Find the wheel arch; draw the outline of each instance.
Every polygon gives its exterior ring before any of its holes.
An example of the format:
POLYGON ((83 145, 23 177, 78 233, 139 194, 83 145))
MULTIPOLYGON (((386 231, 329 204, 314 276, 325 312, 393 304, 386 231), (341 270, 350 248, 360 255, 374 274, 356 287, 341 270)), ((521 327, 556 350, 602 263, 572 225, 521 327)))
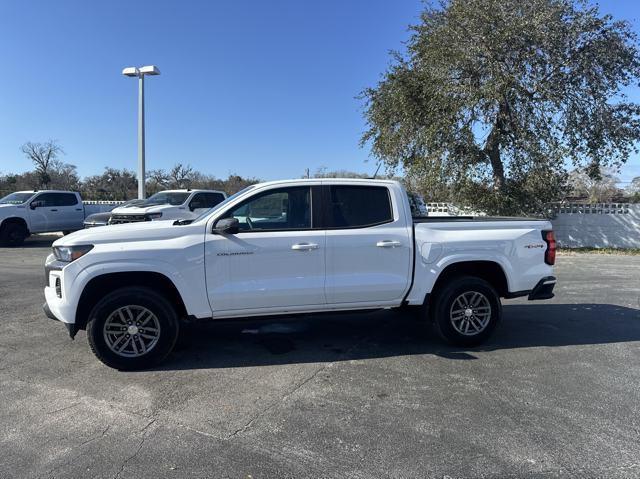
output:
POLYGON ((8 217, 0 221, 0 231, 10 224, 18 224, 24 226, 24 227, 29 235, 29 228, 27 223, 25 219, 20 217, 14 216, 12 217, 8 217))
POLYGON ((431 294, 436 294, 441 287, 454 277, 465 276, 471 276, 480 278, 488 282, 496 291, 500 297, 508 296, 509 292, 508 281, 507 276, 502 266, 497 262, 489 260, 473 260, 471 261, 461 261, 452 263, 446 266, 440 273, 436 279, 431 294))
POLYGON ((107 273, 94 277, 85 285, 79 299, 76 311, 74 333, 81 329, 85 329, 92 309, 99 299, 108 292, 125 287, 147 287, 164 295, 175 306, 178 317, 184 320, 188 315, 185 304, 177 288, 170 278, 161 273, 145 271, 130 271, 128 272, 119 272, 107 273))

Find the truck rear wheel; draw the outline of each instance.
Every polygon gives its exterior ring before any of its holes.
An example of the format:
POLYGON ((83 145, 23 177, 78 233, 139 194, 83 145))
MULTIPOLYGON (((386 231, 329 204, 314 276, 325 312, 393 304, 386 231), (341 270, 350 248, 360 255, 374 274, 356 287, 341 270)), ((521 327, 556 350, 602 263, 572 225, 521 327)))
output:
POLYGON ((502 310, 499 296, 493 287, 486 281, 480 278, 469 276, 462 276, 453 279, 436 293, 432 310, 435 327, 439 334, 448 342, 454 345, 467 347, 479 345, 488 339, 501 319, 502 310))
POLYGON ((24 241, 28 234, 27 228, 21 223, 14 222, 3 225, 0 229, 0 246, 20 246, 24 241))
POLYGON ((89 317, 87 328, 87 335, 90 347, 98 359, 108 366, 121 370, 134 370, 148 368, 161 362, 172 350, 178 337, 179 321, 174 307, 162 296, 151 289, 144 287, 129 287, 116 290, 108 294, 95 305, 89 317))

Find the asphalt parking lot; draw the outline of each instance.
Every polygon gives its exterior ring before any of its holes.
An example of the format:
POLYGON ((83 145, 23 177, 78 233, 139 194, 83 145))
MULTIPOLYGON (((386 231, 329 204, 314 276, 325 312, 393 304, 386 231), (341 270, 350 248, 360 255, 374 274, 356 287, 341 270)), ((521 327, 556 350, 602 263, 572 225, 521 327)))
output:
POLYGON ((63 326, 42 316, 43 261, 49 250, 51 238, 29 239, 22 248, 0 250, 0 478, 29 478, 292 477, 640 477, 640 256, 575 255, 558 257, 556 298, 547 302, 506 301, 503 322, 492 340, 480 349, 464 350, 444 346, 427 327, 399 313, 388 312, 295 320, 271 320, 200 324, 186 330, 176 350, 159 370, 125 374, 105 367, 91 354, 83 331, 71 342, 63 326))

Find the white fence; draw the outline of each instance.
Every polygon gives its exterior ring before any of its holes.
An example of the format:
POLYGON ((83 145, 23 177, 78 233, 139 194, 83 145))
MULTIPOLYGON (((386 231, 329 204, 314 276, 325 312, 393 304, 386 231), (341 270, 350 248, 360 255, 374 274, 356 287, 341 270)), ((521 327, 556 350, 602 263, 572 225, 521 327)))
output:
POLYGON ((560 247, 591 247, 640 248, 640 204, 609 203, 593 204, 584 204, 571 203, 559 205, 556 210, 556 216, 552 221, 557 240, 560 247))
POLYGON ((452 203, 434 202, 430 202, 426 204, 429 216, 485 216, 486 213, 477 211, 467 208, 461 208, 451 204, 452 203))

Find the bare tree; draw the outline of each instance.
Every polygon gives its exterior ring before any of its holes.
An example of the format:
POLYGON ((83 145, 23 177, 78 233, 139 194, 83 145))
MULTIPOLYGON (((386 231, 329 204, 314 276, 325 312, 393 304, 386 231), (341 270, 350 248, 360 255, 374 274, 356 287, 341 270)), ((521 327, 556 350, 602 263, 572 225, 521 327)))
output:
POLYGON ((573 170, 569 175, 569 181, 572 195, 584 198, 593 203, 612 201, 613 198, 621 195, 621 191, 617 186, 619 179, 616 175, 616 170, 605 168, 601 173, 599 178, 593 178, 583 170, 577 169, 573 170))
POLYGON ((64 154, 62 147, 58 144, 56 140, 50 140, 44 143, 40 143, 28 142, 22 145, 21 150, 25 155, 29 159, 34 163, 36 173, 38 174, 40 185, 46 187, 51 181, 51 168, 57 165, 56 161, 59 155, 64 154))
POLYGON ((325 166, 320 166, 313 175, 314 178, 368 178, 371 176, 366 173, 361 173, 345 170, 341 170, 331 171, 325 166))
POLYGON ((194 171, 190 165, 184 165, 181 163, 177 163, 169 172, 169 176, 174 187, 178 188, 182 188, 189 187, 192 180, 193 175, 194 171))
POLYGON ((638 176, 633 178, 629 185, 626 187, 625 191, 631 202, 640 202, 640 176, 638 176))
POLYGON ((161 190, 165 189, 169 186, 171 179, 169 175, 165 170, 161 169, 156 169, 148 171, 147 175, 147 187, 146 187, 148 195, 154 194, 161 190))

